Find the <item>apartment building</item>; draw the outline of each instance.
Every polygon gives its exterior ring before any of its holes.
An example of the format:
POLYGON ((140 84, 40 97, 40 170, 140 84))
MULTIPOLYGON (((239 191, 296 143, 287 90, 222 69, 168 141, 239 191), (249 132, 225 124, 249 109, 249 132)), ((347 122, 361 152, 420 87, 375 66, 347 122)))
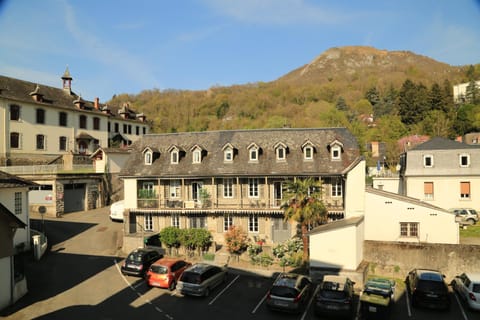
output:
POLYGON ((132 152, 120 174, 124 182, 125 198, 125 224, 124 251, 136 247, 143 234, 157 232, 168 226, 183 228, 205 228, 211 232, 216 242, 223 243, 224 233, 233 225, 240 226, 254 240, 260 240, 266 243, 277 243, 288 239, 297 232, 297 225, 284 221, 282 205, 282 187, 285 181, 311 177, 323 183, 323 200, 327 207, 329 220, 334 220, 363 214, 364 182, 365 171, 358 144, 354 136, 346 128, 240 130, 146 135, 132 145, 132 152))

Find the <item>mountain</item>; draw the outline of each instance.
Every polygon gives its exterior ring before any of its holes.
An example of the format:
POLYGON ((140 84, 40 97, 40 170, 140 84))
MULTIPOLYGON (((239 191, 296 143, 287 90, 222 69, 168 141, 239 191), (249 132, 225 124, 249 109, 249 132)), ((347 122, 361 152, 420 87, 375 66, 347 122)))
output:
POLYGON ((362 46, 349 46, 328 49, 309 63, 298 68, 271 82, 261 82, 225 87, 213 87, 204 91, 174 90, 146 90, 136 95, 120 94, 107 103, 118 106, 128 101, 134 109, 144 113, 153 121, 153 132, 198 131, 228 129, 270 128, 288 125, 295 127, 308 127, 332 125, 331 121, 327 124, 318 116, 328 111, 341 96, 349 106, 353 106, 364 98, 367 91, 375 86, 381 94, 391 88, 398 91, 407 79, 415 83, 423 84, 428 88, 435 83, 443 86, 447 79, 451 85, 458 83, 467 82, 467 71, 470 66, 453 66, 407 51, 388 51, 362 46))

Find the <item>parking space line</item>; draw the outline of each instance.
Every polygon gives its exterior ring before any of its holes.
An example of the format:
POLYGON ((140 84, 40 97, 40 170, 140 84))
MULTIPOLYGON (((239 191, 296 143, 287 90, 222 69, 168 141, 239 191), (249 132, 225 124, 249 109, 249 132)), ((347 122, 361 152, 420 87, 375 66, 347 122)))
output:
POLYGON ((406 288, 405 291, 405 295, 406 299, 405 299, 407 307, 407 312, 409 317, 412 317, 412 314, 410 306, 410 302, 409 297, 408 288, 406 288))
POLYGON ((267 292, 257 305, 252 311, 251 313, 254 314, 263 303, 267 297, 268 295, 268 290, 267 292))
POLYGON ((210 301, 208 305, 209 305, 213 304, 216 300, 218 298, 235 282, 240 276, 241 275, 237 275, 225 288, 221 291, 210 301))
POLYGON ((354 319, 355 320, 359 320, 361 303, 361 297, 363 293, 362 290, 359 295, 356 311, 356 313, 354 319))
POLYGON ((316 285, 315 289, 302 315, 301 320, 304 320, 313 301, 314 300, 317 293, 319 289, 320 285, 316 285))
POLYGON ((461 302, 456 292, 453 292, 454 295, 457 302, 459 306, 464 319, 467 320, 468 320, 468 318, 463 307, 461 302))

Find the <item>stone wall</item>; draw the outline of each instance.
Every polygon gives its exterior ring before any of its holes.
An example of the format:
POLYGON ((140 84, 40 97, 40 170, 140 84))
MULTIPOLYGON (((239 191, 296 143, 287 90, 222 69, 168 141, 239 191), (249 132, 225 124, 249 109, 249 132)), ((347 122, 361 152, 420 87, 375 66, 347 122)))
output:
POLYGON ((456 275, 463 272, 480 272, 480 245, 454 244, 437 244, 415 243, 391 242, 369 241, 364 241, 364 260, 369 262, 369 273, 373 273, 398 278, 405 278, 410 269, 419 268, 439 269, 446 277, 448 282, 456 275))

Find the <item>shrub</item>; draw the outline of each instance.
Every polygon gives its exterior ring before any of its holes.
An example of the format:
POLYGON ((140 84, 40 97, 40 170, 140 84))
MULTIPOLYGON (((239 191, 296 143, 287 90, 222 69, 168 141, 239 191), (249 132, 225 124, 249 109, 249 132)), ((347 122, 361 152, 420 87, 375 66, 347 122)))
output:
POLYGON ((239 227, 233 225, 229 229, 225 234, 225 240, 227 249, 231 254, 235 254, 239 255, 246 250, 248 243, 248 237, 246 233, 239 227))

